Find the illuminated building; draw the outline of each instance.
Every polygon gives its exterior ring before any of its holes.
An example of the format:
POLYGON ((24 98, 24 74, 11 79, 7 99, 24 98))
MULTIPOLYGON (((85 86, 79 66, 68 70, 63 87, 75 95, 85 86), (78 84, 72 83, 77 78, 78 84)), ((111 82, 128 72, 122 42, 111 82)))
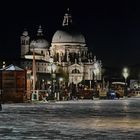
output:
POLYGON ((65 81, 68 85, 71 83, 77 84, 83 81, 90 81, 94 79, 101 80, 102 66, 101 61, 96 59, 96 56, 93 56, 92 51, 91 53, 86 45, 86 41, 85 38, 75 27, 73 23, 71 13, 70 15, 69 9, 64 16, 61 29, 58 29, 54 34, 51 43, 49 43, 46 39, 43 34, 43 30, 41 26, 39 26, 37 33, 36 38, 32 39, 31 40, 27 30, 24 31, 21 37, 21 57, 22 59, 21 64, 24 68, 29 69, 33 68, 32 67, 33 52, 33 48, 35 52, 36 66, 38 88, 43 90, 43 83, 47 83, 48 78, 51 73, 50 69, 48 68, 50 65, 50 58, 53 58, 53 62, 56 66, 56 81, 58 76, 63 77, 65 81), (95 68, 94 64, 96 63, 96 67, 98 64, 98 74, 96 74, 96 78, 93 77, 95 77, 94 72, 95 68))

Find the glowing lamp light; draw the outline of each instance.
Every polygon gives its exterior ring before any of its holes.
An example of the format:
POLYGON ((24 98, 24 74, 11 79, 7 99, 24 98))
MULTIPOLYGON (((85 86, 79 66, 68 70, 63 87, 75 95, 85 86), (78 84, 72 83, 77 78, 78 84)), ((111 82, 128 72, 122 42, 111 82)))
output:
POLYGON ((126 68, 124 68, 123 70, 123 74, 122 72, 124 78, 125 78, 126 80, 129 75, 128 69, 126 68))
POLYGON ((100 72, 98 63, 96 63, 95 62, 93 71, 96 76, 99 72, 100 72))
POLYGON ((124 78, 127 79, 128 75, 128 73, 123 73, 124 78))
POLYGON ((59 78, 59 81, 62 82, 63 80, 63 78, 59 78))
POLYGON ((51 67, 53 72, 55 72, 56 68, 56 65, 54 64, 53 63, 51 67))
POLYGON ((127 68, 123 68, 123 70, 122 74, 125 80, 124 95, 127 96, 127 78, 129 75, 128 69, 127 68))

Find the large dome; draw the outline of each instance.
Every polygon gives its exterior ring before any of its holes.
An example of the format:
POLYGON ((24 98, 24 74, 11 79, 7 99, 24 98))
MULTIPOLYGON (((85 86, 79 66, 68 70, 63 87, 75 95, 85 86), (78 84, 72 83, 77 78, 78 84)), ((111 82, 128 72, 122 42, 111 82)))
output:
POLYGON ((85 39, 83 35, 77 30, 77 27, 76 29, 74 25, 73 27, 72 18, 72 17, 69 11, 69 7, 67 10, 67 13, 65 13, 62 25, 62 29, 56 31, 54 35, 53 34, 52 42, 53 44, 58 43, 75 44, 79 43, 77 44, 84 44, 85 46, 85 39))
POLYGON ((85 44, 85 39, 83 35, 78 31, 74 28, 72 27, 66 26, 68 27, 64 27, 60 30, 57 30, 53 36, 52 41, 52 43, 78 43, 85 44))

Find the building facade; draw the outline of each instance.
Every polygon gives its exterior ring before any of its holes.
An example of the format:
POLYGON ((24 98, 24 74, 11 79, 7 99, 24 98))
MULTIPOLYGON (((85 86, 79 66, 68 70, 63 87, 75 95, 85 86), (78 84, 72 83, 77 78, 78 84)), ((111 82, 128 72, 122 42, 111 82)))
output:
POLYGON ((90 52, 90 51, 86 45, 86 41, 84 36, 76 29, 73 23, 71 13, 70 15, 69 9, 64 16, 61 29, 58 29, 53 35, 51 43, 49 43, 46 39, 43 34, 43 31, 41 26, 39 26, 36 37, 34 39, 30 39, 30 35, 29 35, 27 30, 25 30, 21 36, 21 65, 22 67, 27 69, 28 70, 32 70, 33 51, 35 52, 36 68, 38 88, 43 90, 43 85, 44 83, 48 83, 51 77, 52 76, 50 75, 55 73, 55 77, 58 81, 58 83, 60 78, 64 80, 68 85, 72 83, 77 85, 78 84, 83 82, 84 81, 88 81, 101 80, 102 76, 102 66, 101 61, 96 59, 96 56, 93 56, 92 52, 90 52))

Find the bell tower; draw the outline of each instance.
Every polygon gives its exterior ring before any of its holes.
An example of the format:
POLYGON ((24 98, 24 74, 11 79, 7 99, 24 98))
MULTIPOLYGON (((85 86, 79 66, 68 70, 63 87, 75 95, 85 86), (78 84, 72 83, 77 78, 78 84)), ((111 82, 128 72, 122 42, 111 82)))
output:
POLYGON ((22 34, 20 39, 21 41, 21 58, 24 58, 24 55, 28 53, 30 48, 29 47, 30 42, 29 44, 30 38, 28 34, 28 31, 26 30, 24 30, 22 34))

